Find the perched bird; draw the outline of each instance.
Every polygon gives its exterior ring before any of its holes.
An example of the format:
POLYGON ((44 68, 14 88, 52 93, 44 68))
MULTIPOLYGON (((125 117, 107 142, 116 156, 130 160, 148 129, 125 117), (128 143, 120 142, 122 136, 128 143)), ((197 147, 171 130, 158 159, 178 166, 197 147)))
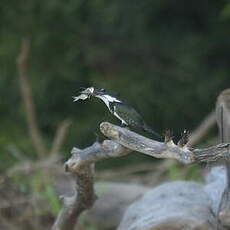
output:
POLYGON ((100 89, 92 87, 89 87, 80 92, 82 94, 81 95, 77 97, 72 97, 74 98, 74 102, 80 99, 84 100, 90 97, 91 96, 96 97, 102 100, 106 105, 111 113, 121 121, 122 126, 127 126, 136 128, 147 132, 159 138, 161 137, 161 136, 149 127, 144 121, 141 115, 132 107, 126 104, 119 99, 113 96, 108 94, 105 89, 100 89))

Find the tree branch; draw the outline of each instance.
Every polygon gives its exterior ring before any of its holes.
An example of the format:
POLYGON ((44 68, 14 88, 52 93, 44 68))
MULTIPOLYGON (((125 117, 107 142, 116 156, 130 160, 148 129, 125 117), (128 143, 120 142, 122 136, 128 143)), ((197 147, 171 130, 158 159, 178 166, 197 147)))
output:
POLYGON ((127 154, 130 151, 113 141, 105 140, 101 145, 97 142, 91 146, 83 150, 73 148, 71 158, 65 163, 65 167, 66 171, 70 172, 76 180, 76 190, 74 196, 70 197, 63 197, 63 206, 51 230, 73 230, 77 222, 79 216, 85 209, 89 209, 93 204, 95 200, 95 197, 93 185, 93 163, 101 159, 119 156, 127 154))
POLYGON ((42 136, 38 127, 34 104, 30 86, 27 75, 27 61, 29 56, 30 48, 30 41, 26 39, 23 39, 21 45, 21 50, 16 60, 18 72, 18 76, 20 87, 21 94, 22 98, 22 101, 25 107, 28 129, 34 146, 36 150, 38 156, 41 158, 44 156, 46 151, 42 136))
POLYGON ((186 147, 184 148, 179 147, 175 145, 171 138, 167 138, 167 142, 163 143, 164 142, 160 142, 147 138, 127 129, 123 128, 120 127, 107 122, 103 122, 100 126, 101 131, 106 137, 110 138, 125 147, 131 150, 139 152, 158 158, 168 158, 177 159, 185 163, 190 163, 194 161, 193 158, 194 158, 191 153, 186 147))
MULTIPOLYGON (((216 116, 217 122, 219 129, 220 138, 221 142, 229 142, 230 140, 230 89, 225 89, 227 90, 222 91, 217 100, 216 109, 216 116)), ((224 192, 223 192, 220 204, 219 206, 218 215, 220 223, 225 226, 230 226, 230 173, 230 161, 228 157, 224 159, 226 170, 226 175, 227 181, 224 192)), ((230 153, 230 148, 229 151, 230 153)))
POLYGON ((177 145, 174 143, 170 137, 166 137, 166 142, 161 142, 155 141, 140 135, 127 129, 119 127, 107 122, 103 122, 100 126, 101 131, 104 135, 130 150, 136 151, 158 158, 168 158, 175 159, 186 164, 197 162, 202 162, 217 161, 215 160, 230 158, 230 153, 229 151, 230 147, 230 143, 226 143, 213 146, 208 148, 196 149, 189 147, 185 144, 184 146, 179 146, 180 140, 177 145))
MULTIPOLYGON (((77 192, 71 197, 62 197, 61 199, 63 203, 63 206, 52 228, 52 230, 73 230, 77 222, 79 216, 85 209, 89 209, 93 204, 95 200, 94 190, 93 185, 94 184, 93 179, 93 170, 91 165, 87 165, 83 167, 82 167, 80 171, 77 171, 73 170, 72 173, 76 180, 76 188, 77 192)), ((72 170, 71 166, 68 166, 69 169, 72 170)))
POLYGON ((57 129, 52 145, 50 152, 51 155, 56 154, 59 152, 62 145, 66 136, 67 131, 71 124, 71 121, 68 119, 67 119, 60 123, 60 124, 57 129))
POLYGON ((66 171, 70 172, 76 180, 76 191, 74 196, 69 198, 63 198, 63 207, 58 216, 52 230, 63 230, 65 229, 72 230, 82 212, 92 206, 95 200, 95 196, 93 186, 93 171, 92 169, 93 163, 106 158, 123 156, 132 151, 137 151, 158 158, 173 158, 187 164, 197 162, 216 160, 222 158, 228 157, 228 150, 230 147, 230 143, 222 144, 202 149, 197 149, 189 148, 181 140, 176 146, 169 135, 165 137, 165 142, 160 142, 152 140, 133 132, 127 129, 116 126, 107 122, 103 122, 100 126, 102 134, 114 140, 106 140, 101 143, 96 142, 91 146, 81 150, 77 148, 72 149, 72 155, 69 160, 65 164, 66 171))

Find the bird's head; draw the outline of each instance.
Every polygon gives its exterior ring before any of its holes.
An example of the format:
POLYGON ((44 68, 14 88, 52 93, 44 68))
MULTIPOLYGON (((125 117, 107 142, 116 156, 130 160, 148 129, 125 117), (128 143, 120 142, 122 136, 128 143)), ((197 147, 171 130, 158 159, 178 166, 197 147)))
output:
POLYGON ((86 88, 81 87, 80 94, 79 96, 73 96, 74 102, 80 100, 78 99, 85 100, 91 97, 91 96, 96 97, 101 99, 105 102, 107 103, 110 102, 121 102, 118 99, 108 94, 108 93, 105 89, 101 88, 90 87, 86 88))
POLYGON ((94 91, 94 87, 92 87, 86 88, 82 87, 81 86, 80 91, 79 93, 87 96, 88 97, 92 96, 92 95, 94 91))
POLYGON ((94 96, 94 97, 103 95, 107 94, 106 90, 101 88, 90 87, 88 88, 80 88, 83 89, 79 92, 82 94, 84 94, 88 96, 88 97, 93 96, 94 96))
POLYGON ((85 100, 91 97, 91 96, 98 97, 104 96, 104 95, 108 93, 103 89, 95 88, 96 87, 91 87, 85 88, 81 87, 80 90, 80 95, 78 96, 73 96, 74 102, 78 101, 79 100, 85 100))

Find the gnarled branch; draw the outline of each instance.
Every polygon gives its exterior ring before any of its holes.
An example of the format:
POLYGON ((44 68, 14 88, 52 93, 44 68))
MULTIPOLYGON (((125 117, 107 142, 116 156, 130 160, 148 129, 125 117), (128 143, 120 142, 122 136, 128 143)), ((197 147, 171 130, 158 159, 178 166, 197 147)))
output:
MULTIPOLYGON (((89 165, 85 165, 83 168, 82 166, 80 171, 72 171, 72 175, 75 177, 76 181, 76 185, 77 187, 75 193, 72 197, 61 197, 63 204, 62 210, 60 212, 52 228, 52 230, 73 230, 77 222, 78 218, 79 215, 86 209, 90 208, 93 204, 95 200, 94 190, 93 185, 93 166, 89 165)), ((71 166, 69 166, 68 169, 72 170, 71 166)))
POLYGON ((100 129, 103 134, 109 138, 110 138, 125 147, 131 150, 139 152, 158 158, 168 158, 177 159, 185 163, 190 163, 194 161, 194 158, 190 151, 186 146, 184 147, 180 147, 174 144, 174 142, 170 139, 172 138, 167 138, 167 139, 166 143, 157 141, 147 138, 127 129, 114 125, 108 122, 104 122, 100 125, 100 129))
MULTIPOLYGON (((217 100, 216 109, 216 116, 217 122, 219 129, 220 139, 222 143, 225 142, 229 142, 230 140, 230 89, 225 89, 227 90, 222 91, 217 100)), ((226 173, 227 181, 225 189, 222 195, 222 196, 218 212, 218 216, 221 224, 225 226, 230 226, 230 160, 228 157, 224 159, 225 161, 226 173)), ((230 153, 230 148, 229 151, 230 153)))
POLYGON ((76 190, 74 196, 70 197, 63 197, 63 206, 51 230, 72 230, 77 222, 79 216, 85 209, 89 209, 93 204, 95 200, 96 195, 94 194, 93 181, 93 163, 101 159, 111 157, 115 157, 127 154, 130 151, 113 141, 106 140, 101 144, 97 142, 91 146, 82 150, 73 147, 71 158, 65 163, 65 167, 66 171, 70 172, 76 180, 76 190))
POLYGON ((208 148, 196 149, 189 147, 185 144, 184 146, 177 145, 169 138, 164 142, 160 142, 147 138, 127 129, 117 126, 107 122, 103 122, 100 126, 101 131, 104 135, 120 144, 130 150, 136 151, 158 158, 170 158, 179 160, 179 161, 187 164, 197 162, 202 162, 217 161, 215 160, 230 158, 230 143, 225 143, 214 146, 208 148))
POLYGON ((64 203, 62 208, 52 229, 55 230, 73 229, 74 224, 76 223, 81 212, 89 208, 93 205, 95 198, 93 187, 93 179, 92 164, 105 158, 122 156, 127 154, 132 151, 136 151, 159 158, 173 158, 187 164, 197 162, 210 161, 222 158, 229 157, 228 149, 230 148, 230 144, 228 143, 201 149, 197 149, 189 148, 185 145, 175 144, 170 137, 166 137, 166 142, 160 142, 149 139, 125 128, 120 127, 104 121, 100 126, 102 134, 114 140, 106 140, 101 143, 96 142, 91 146, 82 150, 77 148, 73 148, 71 157, 65 164, 66 171, 70 172, 76 179, 77 183, 76 191, 74 196, 69 198, 64 198, 64 203))

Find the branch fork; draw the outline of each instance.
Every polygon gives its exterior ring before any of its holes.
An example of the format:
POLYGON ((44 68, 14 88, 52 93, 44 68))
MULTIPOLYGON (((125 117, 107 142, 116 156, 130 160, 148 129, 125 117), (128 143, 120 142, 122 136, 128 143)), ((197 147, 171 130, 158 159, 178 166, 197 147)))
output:
POLYGON ((224 159, 230 156, 229 149, 230 143, 221 144, 207 148, 199 149, 188 147, 188 141, 187 132, 183 132, 186 137, 182 135, 182 139, 176 145, 172 139, 172 135, 168 133, 165 136, 165 142, 160 142, 147 138, 125 128, 119 127, 108 122, 104 122, 100 124, 100 129, 103 134, 111 140, 105 140, 101 143, 96 142, 91 146, 84 149, 73 148, 71 152, 72 155, 65 164, 65 170, 71 173, 76 180, 76 186, 77 184, 75 195, 69 198, 63 198, 63 207, 58 216, 52 230, 65 230, 63 229, 73 230, 80 214, 86 209, 91 208, 95 201, 96 197, 93 186, 94 163, 100 160, 107 158, 123 156, 132 151, 136 151, 145 154, 158 158, 168 158, 175 159, 185 164, 213 161, 213 160, 224 159))

